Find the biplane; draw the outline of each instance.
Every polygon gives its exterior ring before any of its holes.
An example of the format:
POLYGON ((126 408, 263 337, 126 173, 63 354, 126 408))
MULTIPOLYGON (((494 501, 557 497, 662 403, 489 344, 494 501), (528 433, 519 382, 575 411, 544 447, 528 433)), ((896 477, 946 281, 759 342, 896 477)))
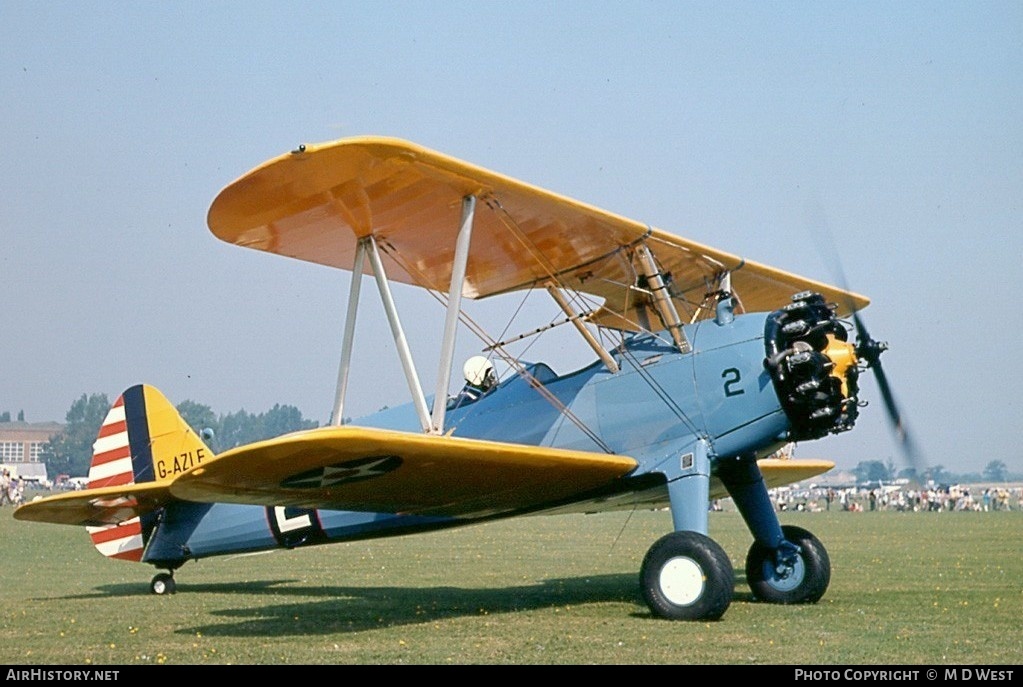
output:
POLYGON ((861 372, 878 364, 885 345, 870 338, 855 314, 870 302, 857 293, 738 257, 399 139, 355 137, 322 144, 304 145, 262 164, 223 188, 208 210, 208 227, 223 242, 351 272, 332 416, 328 424, 215 453, 156 388, 140 384, 123 391, 109 411, 96 439, 87 489, 28 502, 14 513, 21 520, 84 526, 104 556, 154 565, 151 592, 174 593, 174 574, 186 561, 214 556, 410 534, 512 517, 638 509, 669 509, 671 528, 648 549, 639 572, 640 589, 652 616, 678 620, 720 619, 733 600, 736 577, 729 556, 708 533, 710 501, 731 497, 754 538, 745 558, 745 580, 757 600, 781 604, 814 603, 824 595, 832 576, 828 552, 810 531, 780 523, 768 489, 812 478, 834 467, 831 461, 777 457, 780 447, 852 430, 862 406, 858 381, 861 372), (593 362, 561 375, 544 361, 524 360, 464 315, 463 302, 528 292, 541 295, 593 362), (363 279, 375 282, 412 400, 353 421, 343 421, 363 279), (433 394, 425 393, 392 287, 427 289, 445 313, 433 394), (481 340, 480 357, 505 365, 507 371, 476 395, 451 397, 456 341, 468 329, 481 340))

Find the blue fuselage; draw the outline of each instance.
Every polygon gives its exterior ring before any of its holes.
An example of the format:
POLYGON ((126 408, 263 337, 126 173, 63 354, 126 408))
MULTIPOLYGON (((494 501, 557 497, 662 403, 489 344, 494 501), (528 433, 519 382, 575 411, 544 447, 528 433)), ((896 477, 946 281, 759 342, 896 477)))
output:
MULTIPOLYGON (((709 448, 710 458, 769 453, 785 441, 789 423, 764 364, 764 314, 747 314, 721 324, 711 319, 684 328, 692 352, 680 353, 667 336, 635 335, 611 352, 621 369, 613 374, 600 362, 560 377, 543 363, 523 364, 529 375, 514 374, 476 402, 447 411, 445 430, 464 437, 628 455, 640 462, 636 470, 622 481, 622 494, 636 489, 633 485, 658 473, 669 480, 678 456, 699 441, 709 448)), ((319 511, 224 504, 176 503, 167 508, 146 549, 144 561, 172 566, 191 558, 399 534, 469 523, 458 519, 344 511, 319 511)), ((419 432, 422 428, 411 403, 356 420, 357 425, 419 432)))

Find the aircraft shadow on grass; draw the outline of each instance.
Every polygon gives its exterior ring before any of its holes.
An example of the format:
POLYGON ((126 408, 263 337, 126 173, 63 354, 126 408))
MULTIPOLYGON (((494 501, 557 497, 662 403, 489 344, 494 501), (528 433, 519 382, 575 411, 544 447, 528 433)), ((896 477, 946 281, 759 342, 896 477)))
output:
MULTIPOLYGON (((180 593, 194 594, 249 595, 271 594, 276 596, 324 599, 282 604, 261 605, 216 610, 211 614, 223 618, 239 618, 235 624, 213 623, 176 630, 179 634, 215 636, 323 635, 419 624, 460 617, 491 615, 600 603, 628 603, 639 607, 631 616, 649 617, 633 574, 611 574, 547 579, 534 584, 510 587, 478 588, 450 586, 418 587, 402 586, 295 586, 300 580, 284 579, 208 584, 182 584, 177 588, 180 593)), ((148 590, 135 584, 113 584, 95 587, 95 593, 65 596, 58 600, 149 595, 148 590)), ((736 590, 736 601, 755 602, 753 594, 736 590)), ((736 585, 745 584, 745 575, 736 570, 736 585)))

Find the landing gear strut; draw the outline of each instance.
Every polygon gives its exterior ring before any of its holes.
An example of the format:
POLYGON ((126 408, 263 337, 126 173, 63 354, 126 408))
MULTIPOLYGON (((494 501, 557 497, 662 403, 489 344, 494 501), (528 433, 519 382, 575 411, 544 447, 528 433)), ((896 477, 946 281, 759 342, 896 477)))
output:
POLYGON ((790 525, 781 526, 770 499, 767 488, 754 457, 719 461, 717 474, 724 484, 754 537, 754 542, 748 551, 745 567, 748 585, 756 598, 762 601, 783 604, 816 603, 826 591, 830 582, 831 569, 829 556, 823 544, 807 530, 790 525))

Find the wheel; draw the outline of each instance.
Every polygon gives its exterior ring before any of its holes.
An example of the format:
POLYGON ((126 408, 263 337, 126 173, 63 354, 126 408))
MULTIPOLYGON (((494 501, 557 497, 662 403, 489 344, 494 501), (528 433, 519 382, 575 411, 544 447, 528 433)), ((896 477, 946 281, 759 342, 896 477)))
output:
POLYGON ((748 585, 756 598, 767 602, 781 604, 815 603, 823 596, 829 585, 831 572, 830 559, 822 543, 809 531, 793 526, 782 526, 785 540, 799 548, 790 562, 779 565, 776 559, 775 550, 754 542, 748 553, 745 567, 748 585))
POLYGON ((721 547, 707 536, 691 531, 678 531, 666 535, 653 544, 645 556, 641 569, 641 586, 646 603, 655 616, 672 620, 718 620, 730 605, 734 592, 734 572, 731 562, 721 547))
POLYGON ((164 572, 154 576, 151 582, 151 592, 156 595, 175 594, 176 586, 172 574, 164 572))

